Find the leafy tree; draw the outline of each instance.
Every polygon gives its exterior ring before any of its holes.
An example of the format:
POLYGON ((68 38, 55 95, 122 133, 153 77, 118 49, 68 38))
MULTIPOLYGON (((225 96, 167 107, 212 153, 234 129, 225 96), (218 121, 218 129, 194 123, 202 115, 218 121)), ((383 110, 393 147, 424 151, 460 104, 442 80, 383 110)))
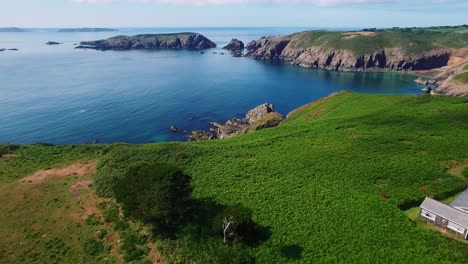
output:
POLYGON ((166 232, 170 232, 174 231, 188 220, 192 206, 190 182, 191 178, 175 167, 171 165, 163 163, 137 163, 130 166, 122 179, 115 184, 114 188, 114 192, 117 202, 121 203, 124 214, 129 217, 151 224, 155 227, 157 231, 166 232))

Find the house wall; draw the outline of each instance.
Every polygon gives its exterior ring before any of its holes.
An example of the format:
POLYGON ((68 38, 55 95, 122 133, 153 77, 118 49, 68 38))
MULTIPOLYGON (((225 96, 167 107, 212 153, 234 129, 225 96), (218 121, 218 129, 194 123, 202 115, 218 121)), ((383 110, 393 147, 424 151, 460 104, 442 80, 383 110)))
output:
POLYGON ((461 238, 466 239, 467 234, 468 230, 467 231, 466 227, 463 233, 456 232, 456 231, 449 228, 446 226, 449 224, 449 220, 446 219, 440 216, 428 211, 421 209, 420 215, 419 216, 421 220, 425 221, 437 226, 442 229, 452 233, 456 235, 461 238), (431 219, 433 214, 434 216, 435 214, 435 219, 433 220, 431 219), (429 213, 429 216, 425 215, 429 213))

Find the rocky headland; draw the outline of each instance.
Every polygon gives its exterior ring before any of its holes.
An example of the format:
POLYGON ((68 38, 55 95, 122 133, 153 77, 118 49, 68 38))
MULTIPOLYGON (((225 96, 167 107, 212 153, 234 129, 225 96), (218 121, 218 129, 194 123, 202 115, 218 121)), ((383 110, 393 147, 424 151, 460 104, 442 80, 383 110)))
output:
POLYGON ((107 39, 94 41, 81 42, 77 49, 113 50, 149 49, 192 49, 196 50, 212 48, 216 47, 216 44, 201 34, 195 33, 176 33, 174 34, 148 34, 132 36, 118 36, 107 39))
POLYGON ((280 60, 304 67, 344 71, 402 71, 425 70, 446 66, 453 51, 446 48, 440 48, 416 54, 408 54, 401 48, 396 47, 392 48, 382 48, 362 54, 358 54, 352 50, 332 48, 325 45, 319 45, 303 46, 298 44, 307 32, 292 36, 280 37, 265 37, 255 41, 250 42, 247 46, 247 57, 266 60, 280 60))
POLYGON ((216 122, 209 122, 212 127, 209 131, 195 130, 189 135, 188 140, 193 141, 220 139, 230 138, 236 135, 248 133, 252 131, 278 126, 284 119, 282 115, 275 111, 273 105, 265 103, 265 104, 260 105, 249 111, 243 119, 233 119, 229 120, 223 124, 216 122))
POLYGON ((263 60, 277 60, 308 68, 317 68, 341 71, 378 71, 425 72, 438 70, 432 79, 427 80, 422 78, 416 81, 421 84, 428 86, 424 89, 429 92, 448 95, 468 96, 468 86, 459 82, 454 82, 452 78, 462 71, 462 67, 455 67, 468 59, 468 52, 463 51, 468 48, 468 31, 465 26, 455 26, 442 29, 438 28, 396 28, 384 30, 368 29, 360 31, 312 31, 302 32, 286 36, 277 36, 263 37, 247 44, 245 57, 263 60))

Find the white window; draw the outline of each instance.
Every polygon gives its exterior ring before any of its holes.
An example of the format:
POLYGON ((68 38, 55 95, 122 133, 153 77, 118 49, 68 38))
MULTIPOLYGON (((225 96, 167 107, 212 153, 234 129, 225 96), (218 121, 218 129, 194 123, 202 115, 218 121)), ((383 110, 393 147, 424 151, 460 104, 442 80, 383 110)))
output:
POLYGON ((463 234, 465 232, 465 228, 459 225, 449 221, 448 225, 446 226, 449 228, 459 233, 463 234))
POLYGON ((426 210, 422 209, 421 211, 421 215, 424 217, 433 221, 435 221, 436 217, 436 215, 426 210))

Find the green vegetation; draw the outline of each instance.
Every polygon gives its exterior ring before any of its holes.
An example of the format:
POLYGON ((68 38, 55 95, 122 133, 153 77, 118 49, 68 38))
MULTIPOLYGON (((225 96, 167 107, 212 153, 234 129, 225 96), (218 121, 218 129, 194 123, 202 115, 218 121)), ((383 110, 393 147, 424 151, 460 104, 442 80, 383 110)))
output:
MULTIPOLYGON (((121 203, 124 212, 126 216, 142 222, 149 223, 158 231, 163 233, 170 232, 186 222, 192 208, 190 181, 190 177, 184 174, 176 168, 167 164, 160 164, 138 163, 130 165, 126 172, 122 178, 113 178, 112 183, 112 189, 117 202, 121 203)), ((108 188, 108 182, 97 181, 97 190, 108 188)), ((105 175, 102 179, 111 176, 105 175)))
POLYGON ((461 82, 465 84, 468 84, 468 72, 464 72, 464 73, 459 74, 454 77, 454 79, 461 82))
POLYGON ((239 204, 251 210, 256 223, 269 228, 270 236, 265 242, 254 248, 237 245, 227 247, 218 239, 200 237, 189 232, 183 233, 175 240, 160 240, 160 247, 168 261, 183 262, 192 261, 201 263, 222 259, 227 255, 233 257, 233 253, 242 252, 244 256, 252 256, 259 263, 295 260, 307 263, 316 261, 327 262, 339 261, 364 262, 378 258, 383 262, 409 262, 416 259, 426 262, 464 262, 468 258, 466 245, 433 232, 418 228, 406 217, 401 209, 409 208, 421 202, 425 196, 444 198, 464 189, 466 185, 464 181, 447 173, 450 160, 461 161, 467 159, 466 148, 460 147, 467 144, 467 99, 429 96, 390 96, 343 93, 337 96, 311 104, 294 113, 280 126, 220 141, 115 146, 102 161, 99 176, 122 175, 130 163, 141 162, 174 164, 192 177, 193 194, 196 199, 214 199, 218 204, 231 205, 239 204))
MULTIPOLYGON (((450 175, 449 170, 455 165, 459 166, 467 160, 468 99, 432 96, 370 95, 345 92, 336 96, 318 101, 296 111, 278 127, 261 130, 224 140, 199 142, 134 145, 130 144, 69 146, 27 145, 11 151, 16 157, 0 158, 0 210, 8 213, 0 215, 0 234, 5 238, 0 243, 0 262, 50 262, 54 259, 63 262, 103 262, 107 255, 115 261, 146 261, 148 254, 147 242, 156 239, 157 248, 169 263, 270 263, 361 262, 406 263, 412 262, 439 263, 465 263, 468 258, 468 245, 421 226, 409 219, 403 211, 418 205, 427 195, 442 200, 466 189, 466 181, 461 177, 450 175), (102 204, 91 224, 63 219, 48 220, 49 215, 59 215, 57 208, 75 213, 79 204, 71 198, 68 188, 76 179, 64 178, 40 186, 48 192, 12 189, 20 178, 34 171, 76 160, 87 160, 99 158, 100 162, 94 185, 99 195, 117 198, 128 216, 134 217, 141 207, 132 207, 127 203, 144 197, 134 197, 126 203, 122 195, 131 190, 130 196, 146 186, 163 194, 174 185, 167 181, 177 172, 191 177, 190 185, 193 190, 190 201, 197 212, 172 237, 154 236, 138 223, 129 221, 116 212, 117 205, 102 204), (231 217, 237 220, 225 244, 220 230, 220 223, 231 217), (124 239, 116 252, 111 238, 124 239), (248 243, 250 233, 255 235, 255 244, 248 243), (45 232, 50 239, 58 238, 50 242, 41 237, 45 232), (35 230, 24 229, 35 225, 35 230)), ((159 215, 157 205, 147 203, 159 215)))
POLYGON ((447 28, 419 28, 374 30, 366 30, 362 32, 348 31, 311 31, 292 35, 298 38, 292 41, 295 41, 295 47, 321 46, 337 49, 344 49, 349 50, 358 55, 368 54, 383 48, 400 48, 405 52, 409 54, 419 53, 438 48, 452 48, 456 49, 463 48, 468 46, 468 28, 463 27, 447 28))
POLYGON ((465 177, 468 182, 468 166, 464 168, 462 172, 463 177, 465 177))

